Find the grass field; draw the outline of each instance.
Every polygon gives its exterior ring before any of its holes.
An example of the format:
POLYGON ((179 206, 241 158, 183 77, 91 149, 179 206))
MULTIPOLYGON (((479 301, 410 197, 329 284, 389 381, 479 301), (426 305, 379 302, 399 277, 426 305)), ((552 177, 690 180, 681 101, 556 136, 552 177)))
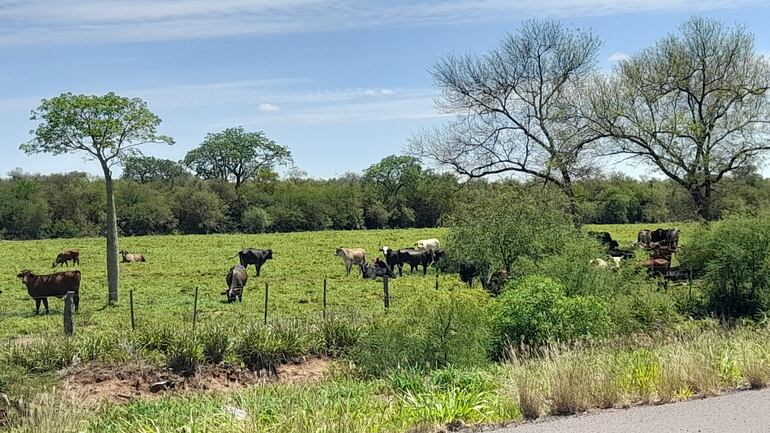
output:
MULTIPOLYGON (((191 328, 195 286, 199 288, 198 329, 217 327, 245 329, 250 323, 261 323, 264 312, 264 284, 270 284, 269 319, 272 324, 296 319, 321 325, 323 279, 328 281, 328 312, 334 316, 359 319, 383 314, 382 282, 361 279, 356 272, 347 277, 341 259, 334 255, 336 246, 363 247, 372 261, 381 246, 410 247, 418 239, 436 237, 445 242, 447 229, 408 229, 404 230, 340 231, 253 235, 159 236, 120 238, 120 248, 146 255, 147 263, 121 264, 121 289, 119 303, 108 307, 103 238, 2 242, 0 258, 0 345, 16 370, 0 377, 0 391, 5 380, 6 391, 30 399, 45 386, 60 384, 56 355, 40 353, 62 345, 62 300, 50 299, 51 315, 34 316, 34 304, 15 274, 25 268, 41 274, 51 272, 51 263, 59 251, 75 247, 81 250, 81 311, 75 315, 76 343, 81 354, 117 346, 130 340, 129 289, 134 292, 137 331, 170 328, 171 333, 191 328), (227 259, 244 247, 273 248, 275 258, 264 265, 259 279, 251 266, 243 303, 224 304, 225 274, 237 259, 227 259)), ((47 431, 45 425, 67 424, 68 431, 331 431, 409 431, 425 422, 433 426, 459 419, 468 422, 491 422, 517 420, 521 418, 522 392, 529 392, 516 365, 508 365, 481 372, 443 372, 461 381, 481 381, 481 389, 445 388, 426 377, 397 377, 373 381, 343 375, 311 386, 277 385, 231 393, 172 396, 148 403, 138 399, 128 406, 111 406, 72 412, 72 419, 30 420, 31 431, 47 431), (239 424, 221 413, 222 404, 243 407, 252 413, 266 411, 274 415, 239 424), (427 387, 421 395, 402 392, 411 386, 427 387), (316 400, 317 394, 329 397, 323 402, 316 400)), ((427 276, 407 274, 390 282, 391 309, 396 309, 408 298, 418 299, 434 293, 437 278, 442 289, 458 289, 466 287, 455 275, 439 275, 431 268, 427 276)), ((640 228, 655 229, 653 225, 594 225, 583 229, 609 232, 624 246, 632 245, 640 228)), ((156 351, 137 355, 130 349, 117 348, 123 364, 139 361, 163 365, 156 351)), ((683 231, 680 243, 686 244, 696 225, 675 224, 683 231)), ((39 406, 58 414, 56 393, 50 401, 43 400, 39 406)), ((625 399, 636 401, 639 397, 623 394, 625 399)), ((538 389, 536 393, 551 393, 550 389, 538 389)))

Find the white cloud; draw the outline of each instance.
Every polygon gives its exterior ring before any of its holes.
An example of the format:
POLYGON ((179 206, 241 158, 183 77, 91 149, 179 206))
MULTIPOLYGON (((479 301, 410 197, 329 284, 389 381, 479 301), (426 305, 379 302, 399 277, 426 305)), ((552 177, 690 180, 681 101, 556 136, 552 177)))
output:
POLYGON ((261 112, 276 112, 280 111, 280 107, 276 105, 269 103, 260 103, 258 107, 261 112))
POLYGON ((330 31, 390 25, 421 25, 490 22, 545 16, 565 17, 586 16, 602 16, 643 12, 683 12, 694 13, 712 10, 747 7, 762 4, 761 0, 525 0, 514 2, 507 0, 421 0, 384 2, 377 0, 219 0, 215 2, 208 0, 113 0, 109 2, 97 0, 0 0, 0 45, 23 45, 41 43, 117 42, 191 39, 246 35, 259 35, 330 31))
POLYGON ((617 51, 608 57, 608 60, 613 63, 615 63, 621 61, 628 60, 629 56, 625 53, 621 51, 617 51))

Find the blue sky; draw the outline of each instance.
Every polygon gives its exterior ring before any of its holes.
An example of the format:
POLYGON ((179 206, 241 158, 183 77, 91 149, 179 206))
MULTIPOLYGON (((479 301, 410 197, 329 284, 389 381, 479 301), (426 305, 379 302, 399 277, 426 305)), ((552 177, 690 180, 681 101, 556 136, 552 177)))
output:
MULTIPOLYGON (((610 70, 616 58, 640 50, 670 32, 695 13, 747 25, 756 34, 758 52, 770 55, 770 2, 747 0, 417 0, 413 1, 339 0, 118 0, 0 0, 0 175, 20 166, 24 171, 45 173, 77 170, 100 174, 99 165, 76 156, 25 156, 17 147, 29 138, 29 113, 42 99, 65 92, 99 94, 110 91, 147 100, 150 109, 164 119, 159 132, 175 137, 176 146, 144 146, 144 154, 179 160, 208 133, 235 126, 264 131, 269 137, 291 148, 297 167, 316 177, 328 177, 363 169, 387 155, 400 152, 411 134, 445 120, 432 104, 436 94, 428 70, 436 59, 450 53, 483 52, 495 46, 505 32, 514 32, 525 18, 555 17, 575 26, 593 29, 604 42, 599 67, 610 70)), ((642 174, 642 169, 630 169, 631 174, 642 174)))

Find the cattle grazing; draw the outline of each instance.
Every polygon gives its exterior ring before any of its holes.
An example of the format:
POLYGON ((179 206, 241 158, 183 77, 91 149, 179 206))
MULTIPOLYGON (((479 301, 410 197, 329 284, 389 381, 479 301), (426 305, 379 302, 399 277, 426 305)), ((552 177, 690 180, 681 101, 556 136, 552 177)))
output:
POLYGON ((644 267, 648 269, 650 276, 664 276, 668 274, 670 267, 670 261, 662 258, 653 258, 642 262, 641 261, 639 265, 644 267))
POLYGON ((438 239, 433 238, 429 239, 418 240, 415 244, 415 248, 418 250, 429 250, 434 251, 440 248, 440 243, 438 239))
POLYGON ((387 263, 376 258, 374 262, 369 264, 359 264, 359 268, 362 276, 365 279, 373 279, 377 277, 382 277, 387 276, 391 278, 396 278, 396 274, 393 272, 392 268, 387 265, 387 263))
POLYGON ((241 266, 247 269, 249 265, 254 265, 256 270, 256 276, 259 277, 261 273, 261 268, 267 260, 273 259, 273 254, 272 249, 261 249, 247 248, 240 251, 234 256, 229 258, 231 259, 239 256, 241 266))
POLYGON ((36 303, 36 315, 40 313, 40 305, 42 300, 47 315, 49 312, 48 297, 53 297, 62 298, 69 291, 75 292, 73 299, 76 312, 79 308, 79 290, 81 278, 81 274, 78 270, 61 272, 47 275, 36 275, 28 270, 23 270, 17 275, 26 287, 30 297, 34 299, 36 303))
POLYGON ((665 229, 659 228, 653 231, 647 230, 640 231, 638 235, 638 245, 646 248, 650 248, 656 245, 669 247, 675 250, 678 245, 680 231, 677 229, 665 229))
POLYGON ((619 244, 617 241, 613 240, 609 232, 596 232, 590 231, 586 234, 596 239, 604 246, 608 249, 618 248, 619 244))
POLYGON ((118 253, 120 253, 122 257, 122 262, 126 263, 141 262, 146 262, 146 260, 143 254, 131 253, 130 253, 126 251, 122 250, 118 253))
POLYGON ((242 302, 242 298, 243 290, 248 280, 248 276, 246 268, 241 265, 235 265, 230 268, 226 277, 226 281, 228 289, 225 293, 230 303, 235 302, 237 298, 238 302, 242 302))
POLYGON ((79 250, 67 250, 59 253, 56 258, 52 265, 52 269, 58 265, 62 266, 65 265, 69 266, 69 261, 73 261, 73 265, 77 264, 78 265, 80 264, 79 257, 79 250))
POLYGON ((492 273, 486 278, 482 280, 482 285, 485 290, 492 295, 495 296, 499 295, 501 291, 508 279, 508 272, 504 269, 502 269, 492 273))
POLYGON ((446 258, 446 251, 440 248, 433 251, 433 260, 434 266, 438 269, 440 269, 441 265, 441 264, 446 258))
POLYGON ((433 261, 433 251, 429 249, 420 250, 414 249, 402 249, 398 251, 399 275, 403 275, 403 266, 408 264, 410 267, 410 273, 414 272, 416 267, 419 272, 419 266, 423 266, 423 275, 427 275, 427 269, 433 261))
POLYGON ((359 265, 359 267, 362 271, 361 265, 366 265, 365 250, 360 248, 346 248, 340 247, 336 249, 335 255, 341 257, 344 263, 346 271, 346 275, 350 275, 351 269, 353 265, 359 265))

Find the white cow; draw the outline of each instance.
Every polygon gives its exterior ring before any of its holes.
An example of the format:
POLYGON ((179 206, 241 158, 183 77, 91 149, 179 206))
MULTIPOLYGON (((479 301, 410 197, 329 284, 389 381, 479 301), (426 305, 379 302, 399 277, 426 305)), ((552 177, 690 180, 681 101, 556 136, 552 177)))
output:
MULTIPOLYGON (((365 250, 360 248, 348 248, 338 247, 336 251, 335 255, 342 258, 346 269, 346 274, 349 275, 351 271, 352 265, 362 265, 366 264, 365 254, 365 250)), ((360 266, 358 271, 361 272, 360 266)))
POLYGON ((435 251, 440 248, 440 240, 433 238, 430 239, 418 240, 415 244, 417 250, 428 250, 435 251))

